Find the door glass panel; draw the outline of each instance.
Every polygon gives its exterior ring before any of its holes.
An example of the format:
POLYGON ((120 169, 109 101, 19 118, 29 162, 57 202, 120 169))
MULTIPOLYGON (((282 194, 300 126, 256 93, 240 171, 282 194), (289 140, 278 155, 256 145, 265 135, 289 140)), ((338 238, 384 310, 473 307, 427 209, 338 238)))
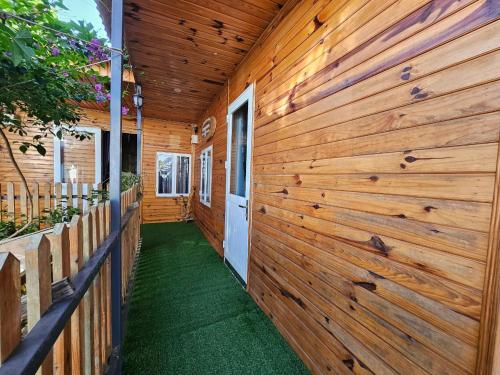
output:
POLYGON ((177 156, 177 179, 176 184, 177 190, 177 194, 189 194, 189 157, 185 156, 177 156))
POLYGON ((158 185, 157 189, 158 194, 172 194, 172 186, 173 180, 172 176, 173 172, 173 155, 158 154, 158 185))
POLYGON ((244 103, 237 111, 233 112, 232 119, 231 157, 230 189, 230 193, 238 196, 245 197, 246 183, 247 140, 248 120, 248 103, 244 103))

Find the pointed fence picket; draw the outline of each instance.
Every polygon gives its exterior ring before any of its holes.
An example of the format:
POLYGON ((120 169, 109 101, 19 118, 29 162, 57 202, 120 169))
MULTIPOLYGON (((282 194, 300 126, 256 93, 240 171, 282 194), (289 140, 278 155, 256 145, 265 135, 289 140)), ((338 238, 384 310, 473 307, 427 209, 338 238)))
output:
MULTIPOLYGON (((102 184, 74 183, 34 183, 29 186, 33 204, 32 208, 30 207, 28 193, 23 184, 11 182, 0 183, 0 221, 14 221, 18 224, 25 222, 30 217, 43 220, 49 213, 57 208, 75 208, 79 209, 80 213, 85 213, 94 205, 103 200, 102 188, 102 184)), ((127 207, 130 203, 130 193, 127 199, 128 204, 121 207, 127 207)), ((42 228, 46 226, 42 224, 42 228)))
MULTIPOLYGON (((70 222, 57 224, 52 230, 37 233, 21 240, 20 245, 16 245, 16 239, 0 245, 0 375, 4 364, 8 367, 8 360, 22 341, 22 337, 28 335, 52 304, 57 303, 70 296, 75 292, 72 282, 84 269, 86 265, 110 234, 110 202, 101 202, 94 206, 90 206, 86 213, 74 216, 70 222), (15 253, 8 250, 19 246, 25 249, 24 256, 19 256, 19 248, 15 253), (25 278, 25 290, 21 284, 23 274, 25 278), (27 323, 23 328, 23 321, 27 323)), ((51 350, 45 358, 37 373, 42 375, 89 374, 96 375, 105 373, 111 352, 111 299, 110 254, 102 264, 99 271, 96 275, 59 335, 51 350)), ((135 186, 122 194, 122 215, 124 219, 122 225, 122 298, 125 299, 140 238, 140 219, 138 199, 139 187, 135 186)), ((62 189, 56 184, 53 190, 56 199, 62 198, 62 189)), ((13 196, 14 186, 7 184, 8 198, 13 196)), ((46 196, 38 196, 39 204, 46 204, 46 196)), ((82 191, 76 185, 74 189, 78 198, 82 191)), ((49 191, 43 186, 42 192, 49 191)), ((74 201, 75 206, 79 205, 78 201, 74 201)))

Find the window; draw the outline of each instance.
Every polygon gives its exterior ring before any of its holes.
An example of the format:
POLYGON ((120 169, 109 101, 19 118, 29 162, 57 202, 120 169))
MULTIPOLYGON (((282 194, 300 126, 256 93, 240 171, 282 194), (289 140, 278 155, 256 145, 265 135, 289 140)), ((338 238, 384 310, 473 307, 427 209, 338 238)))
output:
POLYGON ((158 152, 156 161, 157 165, 157 188, 156 195, 158 196, 169 197, 183 195, 188 195, 190 190, 190 180, 191 156, 188 154, 182 154, 158 152))
POLYGON ((201 172, 200 185, 200 202, 210 207, 211 203, 211 197, 212 175, 212 169, 213 149, 211 145, 201 152, 200 160, 201 164, 200 168, 201 172))

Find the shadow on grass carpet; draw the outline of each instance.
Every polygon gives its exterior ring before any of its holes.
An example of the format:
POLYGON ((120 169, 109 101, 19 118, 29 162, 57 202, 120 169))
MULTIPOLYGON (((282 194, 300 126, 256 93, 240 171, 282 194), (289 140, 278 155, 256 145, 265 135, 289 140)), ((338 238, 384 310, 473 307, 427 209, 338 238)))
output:
POLYGON ((242 288, 195 225, 182 223, 142 225, 143 245, 137 269, 134 289, 131 298, 124 347, 124 373, 128 375, 137 374, 187 374, 191 375, 206 374, 308 374, 304 365, 293 352, 267 317, 242 288))

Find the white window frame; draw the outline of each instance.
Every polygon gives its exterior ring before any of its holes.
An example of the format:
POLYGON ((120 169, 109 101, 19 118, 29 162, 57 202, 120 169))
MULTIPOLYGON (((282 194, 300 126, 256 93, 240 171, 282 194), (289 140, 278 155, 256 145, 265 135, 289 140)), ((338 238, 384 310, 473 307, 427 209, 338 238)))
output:
MULTIPOLYGON (((213 146, 211 145, 201 151, 200 155, 200 201, 203 204, 208 207, 211 207, 212 180, 213 164, 213 146), (210 174, 207 173, 203 179, 203 159, 208 153, 209 151, 211 156, 210 159, 210 174), (206 185, 209 180, 210 179, 209 190, 205 195, 201 195, 204 187, 206 190, 206 185), (205 182, 204 186, 201 185, 203 181, 205 182), (208 196, 209 200, 206 199, 208 196)), ((208 171, 208 164, 205 169, 205 171, 208 171)))
POLYGON ((155 183, 155 189, 156 197, 167 197, 165 198, 188 196, 191 190, 191 175, 192 165, 191 154, 178 153, 168 152, 156 152, 155 183), (159 170, 158 163, 160 155, 172 156, 174 161, 173 163, 172 174, 173 178, 172 185, 172 192, 176 193, 158 193, 158 174, 159 170), (188 191, 186 194, 178 194, 177 191, 177 158, 178 156, 185 157, 189 157, 189 168, 188 191))

